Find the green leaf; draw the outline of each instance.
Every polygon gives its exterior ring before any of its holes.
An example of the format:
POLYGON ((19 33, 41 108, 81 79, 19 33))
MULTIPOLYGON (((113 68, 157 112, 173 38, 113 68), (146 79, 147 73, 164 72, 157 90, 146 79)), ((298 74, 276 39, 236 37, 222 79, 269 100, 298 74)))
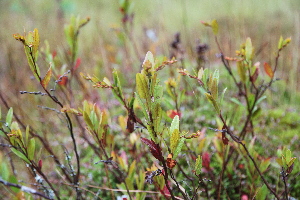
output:
MULTIPOLYGON (((8 182, 16 184, 19 184, 19 182, 17 178, 15 177, 17 176, 11 175, 10 174, 8 182)), ((21 190, 18 188, 14 187, 10 187, 10 191, 11 190, 15 193, 17 193, 21 190)))
POLYGON ((175 129, 180 130, 179 127, 179 120, 180 122, 179 117, 177 114, 173 119, 171 125, 169 132, 171 137, 171 135, 174 131, 175 129))
POLYGON ((32 137, 29 141, 27 148, 28 158, 29 160, 33 160, 35 151, 35 139, 33 138, 32 137))
POLYGON ((202 159, 200 155, 198 155, 198 159, 197 157, 196 162, 194 170, 196 175, 199 175, 201 173, 202 165, 202 159))
POLYGON ((211 94, 207 93, 205 93, 206 96, 210 103, 214 106, 215 110, 217 113, 217 114, 221 114, 219 113, 221 112, 218 105, 216 101, 211 94))
POLYGON ((52 73, 51 64, 50 62, 50 66, 45 76, 41 82, 42 86, 46 89, 50 81, 52 73))
POLYGON ((154 98, 156 103, 160 104, 163 94, 163 87, 160 85, 156 85, 154 89, 154 98))
POLYGON ((213 20, 211 23, 211 25, 214 35, 217 35, 218 33, 218 31, 219 29, 217 20, 213 20))
POLYGON ((160 132, 160 125, 162 117, 162 111, 161 106, 157 103, 156 103, 152 113, 153 113, 153 124, 155 132, 158 133, 160 132))
POLYGON ((150 121, 149 116, 148 116, 146 107, 138 93, 135 92, 135 94, 138 104, 140 105, 145 118, 146 118, 147 121, 150 121))
POLYGON ((245 49, 245 53, 246 61, 250 62, 252 60, 253 52, 253 48, 251 40, 252 39, 248 37, 246 40, 245 49))
POLYGON ((22 153, 14 148, 11 148, 11 151, 20 158, 22 159, 29 164, 30 164, 30 162, 26 156, 22 153))
POLYGON ((0 160, 0 164, 1 162, 0 167, 0 179, 2 176, 3 180, 7 180, 8 179, 10 174, 9 171, 7 164, 2 160, 0 160))
POLYGON ((259 190, 258 191, 255 197, 256 200, 265 200, 267 196, 268 192, 268 189, 265 184, 261 187, 257 189, 259 190))
POLYGON ((238 105, 242 106, 243 107, 244 107, 244 103, 243 105, 239 100, 235 98, 232 98, 229 100, 237 104, 238 105))
POLYGON ((134 160, 131 164, 129 168, 127 177, 131 179, 133 182, 134 178, 136 165, 136 160, 134 160))
POLYGON ((83 113, 83 117, 86 124, 93 130, 94 128, 93 129, 93 124, 90 118, 88 113, 85 111, 83 113))
POLYGON ((10 126, 12 121, 13 113, 13 108, 11 107, 8 111, 7 115, 6 116, 6 123, 9 128, 10 126))
POLYGON ((148 131, 151 139, 157 144, 158 143, 158 139, 155 135, 152 128, 152 123, 151 125, 150 123, 146 125, 148 131))
POLYGON ((202 80, 205 88, 208 88, 208 83, 207 82, 210 72, 208 68, 204 69, 202 77, 202 80))
POLYGON ((182 137, 182 139, 181 137, 177 146, 173 155, 173 159, 175 160, 180 152, 181 152, 181 150, 184 144, 186 138, 182 137))
MULTIPOLYGON (((291 152, 288 148, 285 152, 285 156, 286 162, 288 162, 290 161, 292 153, 291 152)), ((287 164, 288 163, 286 163, 286 164, 287 164)))
MULTIPOLYGON (((120 88, 121 90, 121 85, 120 80, 118 75, 118 71, 114 69, 112 73, 113 73, 114 86, 120 88)), ((121 92, 122 94, 122 91, 121 92)))
POLYGON ((248 103, 251 109, 253 107, 255 102, 255 98, 256 98, 254 94, 250 93, 248 96, 248 103))

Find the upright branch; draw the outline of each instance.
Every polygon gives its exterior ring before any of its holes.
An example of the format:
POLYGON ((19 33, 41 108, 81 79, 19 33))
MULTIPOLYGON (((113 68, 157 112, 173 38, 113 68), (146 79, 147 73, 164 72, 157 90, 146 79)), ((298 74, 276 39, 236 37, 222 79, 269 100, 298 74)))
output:
MULTIPOLYGON (((45 92, 50 99, 62 108, 63 108, 63 104, 53 95, 50 92, 47 88, 48 85, 50 81, 52 73, 51 64, 44 78, 41 78, 40 74, 40 70, 37 64, 38 51, 39 43, 39 37, 38 30, 36 29, 35 28, 33 32, 29 32, 27 36, 22 36, 18 34, 15 34, 14 37, 15 39, 20 41, 23 43, 28 63, 32 72, 35 77, 39 82, 45 92)), ((77 165, 77 172, 75 176, 73 178, 73 182, 74 186, 77 186, 79 184, 80 170, 80 159, 74 134, 73 129, 73 125, 70 117, 68 113, 66 111, 65 115, 70 135, 72 139, 77 165)), ((77 187, 75 187, 76 189, 77 194, 77 198, 81 198, 80 192, 78 191, 77 187)))

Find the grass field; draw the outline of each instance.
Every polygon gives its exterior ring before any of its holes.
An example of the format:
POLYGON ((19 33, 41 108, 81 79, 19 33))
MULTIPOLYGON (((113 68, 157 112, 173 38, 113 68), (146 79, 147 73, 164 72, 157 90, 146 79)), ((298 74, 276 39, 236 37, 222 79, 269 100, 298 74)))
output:
MULTIPOLYGON (((149 112, 144 113, 141 103, 133 93, 139 94, 137 82, 147 52, 151 51, 159 63, 175 56, 177 62, 156 73, 164 92, 163 101, 159 102, 162 113, 161 129, 159 142, 164 158, 173 151, 174 141, 169 140, 167 134, 171 129, 174 113, 180 114, 180 136, 201 132, 196 138, 186 140, 176 160, 178 164, 172 169, 167 169, 163 161, 159 164, 177 178, 168 180, 174 189, 174 195, 184 199, 252 199, 274 199, 274 192, 284 199, 288 196, 299 198, 300 194, 299 162, 300 100, 300 66, 300 0, 233 1, 177 0, 130 1, 130 6, 124 10, 121 1, 37 0, 1 0, 0 5, 0 44, 0 59, 1 127, 7 124, 9 108, 13 108, 13 121, 18 122, 21 132, 25 134, 26 125, 30 126, 30 137, 36 140, 34 158, 26 167, 24 160, 12 153, 13 144, 8 136, 16 126, 1 128, 0 141, 0 178, 9 182, 34 188, 49 197, 52 189, 55 199, 116 199, 122 195, 128 195, 128 190, 149 191, 138 193, 131 192, 127 199, 154 199, 175 198, 170 194, 166 176, 154 176, 154 184, 148 184, 145 172, 158 170, 151 164, 160 162, 158 158, 150 154, 147 146, 152 145, 140 138, 152 139, 149 127, 143 126, 149 112), (252 40, 254 58, 251 67, 260 62, 257 87, 272 82, 261 98, 253 100, 256 87, 250 76, 244 84, 235 61, 230 62, 232 72, 237 77, 235 81, 218 55, 221 49, 226 57, 237 57, 235 50, 246 49, 248 36, 252 40), (13 34, 32 31, 37 27, 40 37, 39 58, 37 62, 43 78, 52 61, 52 74, 48 87, 56 90, 48 93, 36 79, 30 70, 22 44, 13 38, 13 34), (201 87, 195 79, 180 75, 177 71, 182 68, 197 76, 200 63, 212 73, 218 69, 217 88, 220 99, 223 91, 227 87, 223 102, 219 104, 223 116, 217 115, 205 96, 211 92, 213 86, 201 87), (296 160, 293 169, 284 183, 279 172, 285 170, 275 161, 285 149, 290 149, 296 160), (79 29, 78 39, 68 40, 65 33, 72 16, 82 19, 90 18, 89 22, 79 29), (96 88, 79 74, 98 77, 101 82, 105 76, 114 84, 110 89, 96 88), (99 121, 102 115, 104 136, 96 136, 86 117, 85 112, 90 113, 91 121, 99 121), (277 62, 278 41, 281 36, 285 39, 291 37, 291 43, 281 51, 277 62), (225 127, 231 129, 228 133, 229 145, 225 145, 221 132, 216 133, 208 128, 221 129, 225 127), (211 29, 201 22, 211 22, 214 18, 218 21, 219 31, 216 38, 211 29), (269 190, 254 166, 249 155, 257 162, 266 180, 274 191, 269 190), (200 175, 195 176, 194 167, 198 154, 202 156, 202 170, 200 175), (273 83, 264 67, 265 62, 274 68, 278 64, 273 83), (74 188, 76 173, 79 159, 81 172, 78 182, 81 193, 74 188), (200 61, 196 48, 205 44, 209 47, 200 61), (111 156, 118 167, 94 162, 108 160, 111 156), (68 78, 67 84, 55 83, 63 74, 68 78), (231 133, 235 135, 242 134, 240 143, 229 137, 231 133), (21 94, 20 91, 47 93, 45 96, 30 94, 21 94), (130 119, 135 120, 135 130, 129 131, 130 119), (122 86, 122 95, 112 88, 122 86), (52 94, 57 98, 63 107, 52 98, 48 98, 52 94), (42 177, 44 183, 36 181, 38 175, 42 177), (180 42, 176 40, 176 33, 180 33, 180 42), (69 108, 76 108, 77 116, 69 108), (242 147, 244 141, 249 154, 242 147), (58 163, 68 166, 64 170, 58 163), (255 103, 250 110, 252 99, 255 103), (73 149, 77 146, 79 154, 73 149)), ((0 199, 22 199, 22 195, 29 199, 36 195, 5 187, 0 180, 0 199)), ((250 74, 255 69, 249 69, 250 74)))

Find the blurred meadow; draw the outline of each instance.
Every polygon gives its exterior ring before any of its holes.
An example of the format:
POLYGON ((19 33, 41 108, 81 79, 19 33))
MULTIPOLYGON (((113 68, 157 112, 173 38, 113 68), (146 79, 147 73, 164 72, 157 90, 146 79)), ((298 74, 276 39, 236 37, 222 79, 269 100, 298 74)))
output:
MULTIPOLYGON (((247 141, 257 140, 256 152, 265 158, 277 156, 276 151, 286 145, 299 160, 300 112, 300 0, 254 0, 250 1, 242 0, 233 1, 229 0, 216 1, 198 0, 133 0, 129 9, 133 19, 124 26, 118 0, 84 0, 0 0, 0 81, 0 105, 3 117, 10 107, 14 108, 14 113, 25 126, 29 125, 39 134, 47 139, 62 160, 64 156, 61 146, 72 149, 63 117, 48 109, 54 106, 50 99, 38 95, 20 94, 20 91, 42 91, 29 69, 23 46, 13 38, 13 34, 31 31, 38 28, 40 36, 40 49, 38 63, 42 74, 46 73, 49 66, 48 53, 56 56, 52 85, 55 79, 69 70, 68 45, 65 35, 64 28, 72 16, 83 18, 90 17, 90 22, 80 30, 77 56, 80 60, 73 78, 69 77, 68 87, 57 85, 56 94, 64 104, 74 108, 81 107, 84 100, 97 104, 101 109, 109 111, 111 133, 114 141, 111 151, 117 153, 127 152, 130 163, 137 155, 128 153, 144 146, 139 142, 133 146, 134 137, 125 132, 126 126, 124 120, 126 111, 109 90, 92 88, 92 84, 80 77, 79 73, 94 75, 101 80, 105 77, 111 80, 113 68, 120 71, 120 80, 124 87, 125 98, 133 93, 135 86, 135 74, 139 72, 146 53, 150 50, 160 61, 165 57, 170 58, 173 52, 171 45, 176 33, 180 33, 182 56, 175 65, 178 69, 183 67, 192 72, 196 71, 197 61, 196 47, 200 44, 206 44, 210 47, 206 53, 207 61, 205 67, 213 70, 220 69, 220 91, 227 87, 224 99, 229 103, 223 104, 223 109, 232 126, 239 130, 239 120, 245 112, 235 101, 238 97, 233 81, 216 55, 220 53, 211 30, 204 26, 201 22, 216 19, 219 24, 218 40, 226 57, 234 57, 247 37, 251 38, 257 61, 261 62, 260 73, 266 76, 262 66, 264 62, 274 65, 278 41, 281 35, 284 38, 291 37, 291 42, 280 55, 277 71, 275 75, 278 79, 266 93, 266 97, 261 104, 261 112, 254 123, 255 137, 249 137, 247 141)), ((217 126, 221 123, 216 118, 201 91, 192 80, 182 80, 180 87, 190 91, 183 100, 182 107, 181 129, 193 132, 209 127, 217 126)), ((108 181, 102 178, 104 171, 99 175, 93 163, 97 161, 87 141, 93 143, 85 129, 83 121, 80 117, 73 118, 78 125, 73 128, 80 148, 82 160, 84 183, 89 184, 108 181), (92 177, 87 173, 92 171, 92 177)), ((300 195, 299 164, 295 164, 294 176, 291 181, 298 190, 291 190, 292 196, 300 195)), ((214 142, 214 132, 207 133, 208 141, 201 149, 194 151, 216 151, 210 147, 214 142)), ((171 76, 176 77, 171 69, 166 68, 164 74, 159 74, 162 85, 171 76)), ((43 168, 50 173, 55 164, 50 162, 48 166, 44 164, 43 168)), ((43 156, 44 149, 40 147, 40 157, 48 164, 49 157, 43 156)), ((23 171, 20 180, 25 181, 31 174, 23 171)), ((19 160, 15 166, 20 172, 24 164, 19 160)), ((121 185, 109 183, 107 187, 122 189, 121 185)), ((200 148, 196 141, 188 147, 192 149, 200 148)), ((171 110, 174 105, 166 102, 165 110, 171 110)), ((6 152, 4 147, 0 147, 0 155, 4 156, 6 152)), ((151 168, 150 160, 148 164, 140 168, 151 168)), ((233 72, 237 71, 235 64, 232 64, 233 72)), ((10 192, 0 189, 1 192, 6 195, 10 192)), ((171 123, 172 119, 165 119, 165 123, 171 123)), ((103 196, 111 199, 107 191, 103 196)), ((6 143, 2 137, 0 143, 6 143)), ((61 175, 53 172, 57 178, 61 175)), ((215 170, 221 170, 216 165, 215 170)), ((274 180, 276 175, 268 180, 274 180)), ((140 162, 145 161, 140 157, 140 162)), ((28 181, 34 181, 32 177, 28 181)))

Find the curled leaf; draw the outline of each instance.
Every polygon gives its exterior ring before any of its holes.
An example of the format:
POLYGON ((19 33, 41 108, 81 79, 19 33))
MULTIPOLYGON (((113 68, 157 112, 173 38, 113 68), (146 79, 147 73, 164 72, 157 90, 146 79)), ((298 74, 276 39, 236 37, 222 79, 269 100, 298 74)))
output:
POLYGON ((169 154, 166 160, 167 166, 167 167, 171 169, 175 167, 177 163, 177 161, 172 159, 173 155, 172 157, 172 154, 169 154))

